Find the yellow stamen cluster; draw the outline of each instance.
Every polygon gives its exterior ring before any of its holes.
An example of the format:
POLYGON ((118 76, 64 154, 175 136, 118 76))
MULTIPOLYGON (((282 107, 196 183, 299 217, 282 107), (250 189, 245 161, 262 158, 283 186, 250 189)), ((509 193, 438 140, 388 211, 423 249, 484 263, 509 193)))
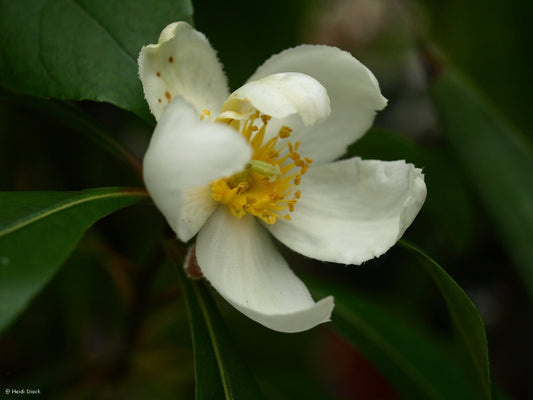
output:
POLYGON ((227 205, 232 214, 241 219, 246 213, 256 216, 268 224, 274 224, 279 217, 290 221, 290 216, 288 212, 292 212, 301 194, 300 190, 294 191, 295 187, 300 184, 301 176, 306 173, 312 161, 309 157, 303 158, 297 153, 300 143, 285 142, 282 146, 278 144, 279 139, 285 139, 289 137, 292 131, 288 126, 282 126, 275 137, 265 141, 265 135, 268 123, 271 117, 256 111, 248 119, 243 122, 232 120, 226 122, 231 126, 239 130, 244 138, 249 142, 253 149, 252 161, 248 163, 244 170, 228 178, 219 179, 211 184, 211 197, 215 200, 227 205))

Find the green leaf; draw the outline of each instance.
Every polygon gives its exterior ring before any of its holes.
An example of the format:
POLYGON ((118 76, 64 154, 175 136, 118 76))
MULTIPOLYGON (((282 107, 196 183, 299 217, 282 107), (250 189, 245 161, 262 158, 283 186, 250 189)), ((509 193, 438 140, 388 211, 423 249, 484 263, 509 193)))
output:
MULTIPOLYGON (((196 383, 196 400, 203 400, 219 399, 232 400, 264 399, 255 380, 247 366, 240 359, 222 319, 204 282, 200 281, 193 281, 187 278, 181 264, 177 267, 188 311, 194 348, 196 383)), ((169 246, 171 255, 176 253, 169 246)), ((175 260, 179 258, 174 255, 175 260)))
POLYGON ((353 289, 328 282, 312 281, 310 286, 316 297, 322 297, 333 292, 335 296, 335 307, 332 319, 333 326, 376 366, 379 370, 405 399, 477 399, 459 362, 452 357, 444 349, 441 343, 437 343, 427 332, 394 315, 394 311, 367 298, 353 289))
POLYGON ((509 125, 497 111, 458 74, 450 70, 444 70, 433 84, 432 93, 446 133, 472 184, 477 191, 509 255, 518 268, 526 285, 533 297, 533 247, 530 242, 533 237, 533 184, 532 180, 533 162, 533 148, 530 142, 519 132, 509 125))
POLYGON ((85 231, 97 220, 119 209, 135 203, 148 197, 147 193, 141 189, 107 188, 103 189, 91 189, 78 192, 0 192, 0 331, 4 330, 9 324, 25 307, 37 292, 49 281, 60 266, 73 250, 85 231))
POLYGON ((442 267, 421 250, 415 246, 402 239, 399 244, 421 257, 423 265, 439 289, 446 303, 455 332, 459 343, 464 350, 468 362, 465 366, 473 384, 482 398, 491 399, 491 384, 488 352, 486 335, 484 325, 478 310, 466 294, 442 267))
POLYGON ((189 0, 18 0, 0 0, 0 24, 2 31, 0 38, 0 84, 15 93, 62 99, 105 101, 134 112, 148 121, 153 121, 144 98, 137 70, 137 57, 142 46, 156 42, 161 31, 167 24, 180 20, 191 20, 192 6, 189 0))

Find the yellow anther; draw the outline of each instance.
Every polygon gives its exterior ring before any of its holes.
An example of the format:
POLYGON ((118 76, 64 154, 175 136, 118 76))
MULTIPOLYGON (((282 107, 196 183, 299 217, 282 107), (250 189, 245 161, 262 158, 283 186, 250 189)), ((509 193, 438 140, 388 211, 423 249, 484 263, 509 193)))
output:
POLYGON ((290 158, 294 160, 298 160, 300 159, 300 155, 297 153, 293 151, 289 154, 289 158, 290 158))
POLYGON ((267 224, 271 224, 270 225, 275 223, 276 222, 276 218, 273 216, 263 216, 263 218, 267 224))
POLYGON ((246 182, 241 182, 237 187, 237 189, 236 194, 238 195, 244 192, 248 189, 249 185, 248 182, 244 181, 246 182))
POLYGON ((211 119, 211 114, 209 110, 205 109, 201 112, 203 113, 200 116, 201 121, 202 119, 203 121, 206 116, 209 119, 211 119))
POLYGON ((271 120, 271 116, 265 114, 261 114, 261 117, 260 117, 264 125, 267 125, 270 120, 271 120))
POLYGON ((284 125, 279 129, 278 136, 283 139, 289 137, 292 131, 292 129, 284 125))
POLYGON ((281 199, 281 196, 279 194, 275 192, 271 192, 270 194, 269 192, 269 196, 272 201, 276 201, 281 199))
MULTIPOLYGON (((279 130, 277 135, 267 139, 267 126, 272 117, 255 111, 249 114, 246 120, 236 118, 222 121, 237 130, 248 141, 253 150, 252 158, 241 172, 236 173, 230 177, 220 179, 211 183, 211 198, 226 205, 234 216, 241 218, 246 214, 250 214, 259 218, 267 224, 274 224, 278 218, 283 218, 288 221, 292 220, 289 213, 294 211, 296 203, 301 196, 301 191, 295 191, 294 186, 300 184, 301 177, 307 170, 312 160, 307 157, 303 157, 297 152, 300 142, 292 143, 285 140, 281 145, 280 140, 290 137, 292 129, 284 125, 279 130)), ((201 114, 210 117, 209 112, 205 112, 201 114)))
POLYGON ((294 205, 296 204, 297 200, 293 199, 294 200, 290 200, 287 202, 288 208, 289 206, 289 211, 293 212, 294 210, 294 205))

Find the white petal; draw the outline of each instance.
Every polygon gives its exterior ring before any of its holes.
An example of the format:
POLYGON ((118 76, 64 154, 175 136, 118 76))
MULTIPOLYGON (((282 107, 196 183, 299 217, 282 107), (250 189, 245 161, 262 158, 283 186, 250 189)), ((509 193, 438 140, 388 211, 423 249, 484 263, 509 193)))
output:
POLYGON ((251 148, 241 135, 227 126, 217 123, 201 121, 195 109, 181 97, 176 97, 166 109, 157 125, 144 158, 144 178, 147 189, 156 204, 180 239, 185 242, 195 235, 218 204, 210 198, 209 183, 218 178, 231 175, 242 170, 251 157, 251 148))
POLYGON ((227 80, 215 52, 204 35, 193 28, 185 22, 179 22, 168 25, 162 32, 158 44, 144 46, 141 50, 138 61, 140 78, 142 82, 146 100, 153 115, 158 120, 166 107, 174 97, 178 95, 182 96, 200 112, 206 109, 215 115, 219 112, 223 102, 228 95, 227 80))
POLYGON ((284 332, 297 332, 306 330, 329 320, 333 306, 333 298, 328 296, 315 304, 306 287, 289 268, 286 262, 276 249, 266 230, 259 224, 255 218, 249 215, 239 219, 230 214, 226 207, 220 207, 209 219, 198 235, 196 246, 196 256, 203 274, 221 295, 236 308, 250 318, 273 330, 284 332))
POLYGON ((421 170, 403 161, 386 162, 353 158, 346 160, 311 168, 303 178, 300 186, 301 196, 289 221, 280 219, 274 224, 268 226, 273 235, 290 248, 306 256, 320 260, 349 264, 358 264, 381 255, 394 245, 416 216, 426 198, 426 188, 421 170))
POLYGON ((329 162, 338 158, 344 154, 347 146, 362 136, 368 129, 372 125, 376 112, 384 108, 387 102, 381 93, 376 78, 368 69, 350 54, 337 48, 327 46, 303 45, 273 56, 263 64, 248 81, 253 81, 275 73, 284 72, 299 72, 311 76, 321 83, 326 89, 331 103, 331 116, 323 122, 294 132, 292 140, 301 140, 300 154, 310 157, 317 163, 329 162))
POLYGON ((224 104, 222 111, 234 111, 246 113, 251 106, 263 113, 279 120, 293 115, 299 115, 304 125, 308 126, 328 117, 331 111, 328 96, 325 88, 315 79, 307 75, 298 73, 281 73, 270 75, 258 80, 250 81, 230 95, 224 104))

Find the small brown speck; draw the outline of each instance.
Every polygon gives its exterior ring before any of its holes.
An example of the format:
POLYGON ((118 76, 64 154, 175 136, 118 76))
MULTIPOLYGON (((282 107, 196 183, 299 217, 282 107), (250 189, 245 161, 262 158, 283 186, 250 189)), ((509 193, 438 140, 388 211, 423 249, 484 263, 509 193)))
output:
POLYGON ((170 59, 168 59, 170 63, 173 63, 174 60, 172 56, 170 57, 168 58, 170 59))
POLYGON ((158 98, 158 102, 161 103, 162 101, 162 99, 160 98, 158 98))
POLYGON ((157 77, 160 77, 161 76, 160 72, 158 72, 156 73, 157 77))
POLYGON ((170 93, 167 91, 165 92, 165 96, 168 102, 170 102, 172 97, 170 93))

